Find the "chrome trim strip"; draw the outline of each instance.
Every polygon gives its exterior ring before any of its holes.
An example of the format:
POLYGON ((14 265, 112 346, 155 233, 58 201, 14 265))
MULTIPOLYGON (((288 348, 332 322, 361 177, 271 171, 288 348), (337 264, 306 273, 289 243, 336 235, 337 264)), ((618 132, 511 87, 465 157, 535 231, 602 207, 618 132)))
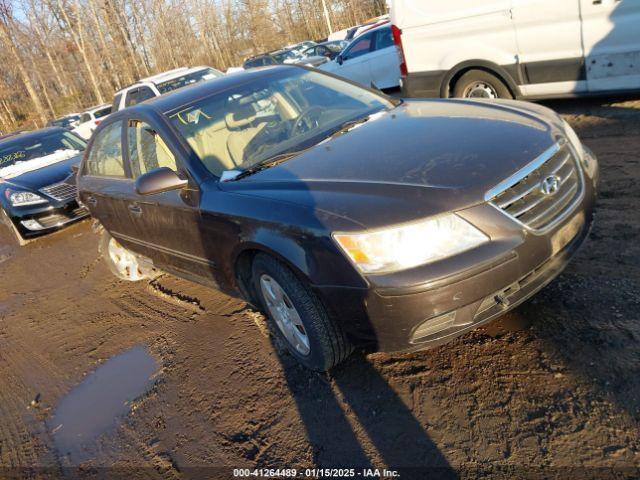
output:
POLYGON ((108 232, 114 237, 152 249, 167 254, 190 261, 202 264, 211 267, 215 267, 216 263, 205 258, 200 257, 158 245, 154 243, 146 242, 129 236, 115 231, 108 232))
POLYGON ((558 142, 549 148, 534 160, 506 179, 502 181, 497 185, 486 192, 484 197, 485 201, 489 201, 499 194, 511 187, 539 168, 557 153, 563 145, 563 142, 558 142))

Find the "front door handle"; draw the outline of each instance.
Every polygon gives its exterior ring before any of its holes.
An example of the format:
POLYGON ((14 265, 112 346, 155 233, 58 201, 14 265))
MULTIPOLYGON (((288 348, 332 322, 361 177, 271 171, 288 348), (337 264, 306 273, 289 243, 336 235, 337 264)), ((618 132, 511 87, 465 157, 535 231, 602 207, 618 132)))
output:
POLYGON ((143 212, 141 206, 136 203, 131 203, 133 204, 129 204, 128 207, 129 211, 136 216, 141 216, 143 212))

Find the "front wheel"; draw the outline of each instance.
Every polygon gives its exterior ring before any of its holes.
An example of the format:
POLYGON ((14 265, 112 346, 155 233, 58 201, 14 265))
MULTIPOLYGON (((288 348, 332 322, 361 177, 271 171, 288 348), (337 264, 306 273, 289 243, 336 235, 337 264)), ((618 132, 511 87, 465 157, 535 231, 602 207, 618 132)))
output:
POLYGON ((508 99, 513 99, 513 96, 508 88, 500 79, 488 72, 481 70, 470 70, 461 76, 454 86, 453 92, 453 96, 457 98, 476 98, 495 99, 499 98, 508 99))
POLYGON ((313 292, 307 283, 302 281, 283 263, 265 254, 259 254, 255 257, 252 267, 252 275, 254 290, 257 294, 270 323, 270 330, 286 344, 289 351, 299 362, 308 368, 317 371, 327 371, 347 358, 354 349, 340 328, 330 317, 319 299, 313 292))
POLYGON ((123 280, 134 282, 154 278, 157 274, 155 270, 142 262, 140 257, 128 250, 123 246, 105 230, 102 232, 99 247, 99 251, 102 255, 108 267, 115 276, 123 280))

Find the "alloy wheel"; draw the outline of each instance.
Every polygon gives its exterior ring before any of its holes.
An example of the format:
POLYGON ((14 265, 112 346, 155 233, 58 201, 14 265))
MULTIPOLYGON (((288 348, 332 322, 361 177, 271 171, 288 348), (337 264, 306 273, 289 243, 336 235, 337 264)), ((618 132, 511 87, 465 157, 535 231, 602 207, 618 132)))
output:
POLYGON ((300 316, 295 307, 283 289, 277 281, 267 274, 263 274, 260 278, 260 285, 263 297, 265 300, 267 309, 281 332, 292 347, 300 354, 306 357, 310 352, 310 348, 309 339, 300 316))

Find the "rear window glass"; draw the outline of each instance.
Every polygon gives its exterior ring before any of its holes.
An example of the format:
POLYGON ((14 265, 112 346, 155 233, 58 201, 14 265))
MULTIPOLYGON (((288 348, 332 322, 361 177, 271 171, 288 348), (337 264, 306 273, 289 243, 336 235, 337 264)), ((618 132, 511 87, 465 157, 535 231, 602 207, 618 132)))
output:
POLYGON ((157 87, 161 94, 202 81, 222 76, 222 73, 212 68, 207 68, 178 77, 158 84, 157 87))
POLYGON ((104 109, 96 110, 98 111, 94 112, 94 117, 97 119, 102 118, 110 114, 112 110, 112 107, 105 107, 104 109))

